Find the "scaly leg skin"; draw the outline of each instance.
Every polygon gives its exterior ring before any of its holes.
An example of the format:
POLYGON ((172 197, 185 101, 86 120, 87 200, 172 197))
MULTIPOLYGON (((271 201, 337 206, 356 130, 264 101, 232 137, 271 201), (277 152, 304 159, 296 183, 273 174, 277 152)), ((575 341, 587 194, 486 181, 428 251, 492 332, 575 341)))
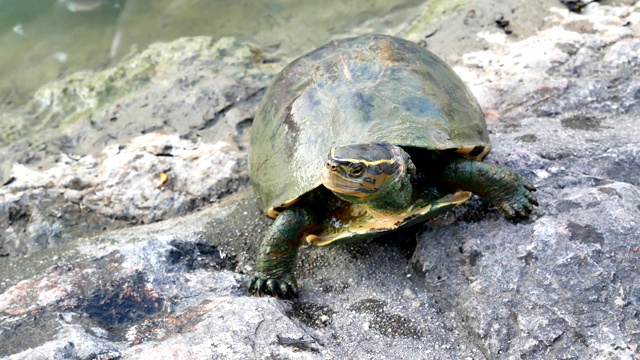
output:
POLYGON ((315 224, 313 213, 307 208, 294 206, 285 210, 277 217, 260 246, 257 264, 258 269, 249 282, 249 293, 256 296, 270 295, 277 298, 290 298, 297 297, 298 291, 297 284, 294 274, 294 269, 298 250, 308 231, 315 224))
POLYGON ((465 190, 473 192, 488 202, 502 210, 506 217, 527 216, 538 204, 534 185, 523 176, 507 168, 466 159, 460 158, 454 160, 447 164, 444 170, 442 180, 446 186, 458 190, 465 190))

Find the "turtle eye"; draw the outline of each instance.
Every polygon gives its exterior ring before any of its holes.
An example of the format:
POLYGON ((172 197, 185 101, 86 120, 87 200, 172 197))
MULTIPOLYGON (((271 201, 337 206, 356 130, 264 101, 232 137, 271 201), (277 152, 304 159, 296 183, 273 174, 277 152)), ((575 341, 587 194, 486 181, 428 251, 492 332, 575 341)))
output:
POLYGON ((364 167, 360 165, 355 167, 354 167, 350 170, 349 174, 353 177, 361 177, 364 171, 364 167))

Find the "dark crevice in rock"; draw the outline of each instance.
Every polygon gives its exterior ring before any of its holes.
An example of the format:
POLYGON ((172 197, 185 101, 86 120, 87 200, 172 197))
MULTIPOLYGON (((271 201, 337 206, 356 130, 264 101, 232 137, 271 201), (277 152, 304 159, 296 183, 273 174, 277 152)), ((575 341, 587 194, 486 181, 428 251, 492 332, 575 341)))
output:
POLYGON ((305 339, 304 337, 298 338, 291 338, 279 335, 276 335, 277 341, 279 345, 287 347, 291 347, 301 351, 313 352, 316 353, 320 352, 320 350, 317 345, 318 345, 315 339, 305 339))
POLYGON ((299 321, 307 326, 315 328, 321 328, 325 327, 331 323, 331 317, 337 312, 327 306, 301 301, 293 301, 292 307, 293 317, 299 320, 299 321))
POLYGON ((228 270, 234 270, 237 264, 235 257, 227 255, 222 252, 215 246, 208 243, 200 242, 187 242, 175 240, 169 243, 174 248, 169 251, 169 261, 171 265, 182 265, 186 267, 187 271, 193 271, 198 269, 217 270, 225 269, 228 270))
POLYGON ((228 103, 223 107, 216 112, 214 116, 214 117, 207 119, 204 120, 203 124, 198 127, 197 130, 202 131, 210 128, 217 124, 218 121, 225 116, 226 112, 233 108, 236 104, 234 103, 228 103))
POLYGON ((398 337, 419 339, 423 336, 422 331, 412 320, 401 315, 389 313, 385 310, 386 306, 386 302, 376 299, 364 299, 352 305, 348 308, 355 312, 372 315, 369 321, 370 328, 382 335, 394 338, 398 337))

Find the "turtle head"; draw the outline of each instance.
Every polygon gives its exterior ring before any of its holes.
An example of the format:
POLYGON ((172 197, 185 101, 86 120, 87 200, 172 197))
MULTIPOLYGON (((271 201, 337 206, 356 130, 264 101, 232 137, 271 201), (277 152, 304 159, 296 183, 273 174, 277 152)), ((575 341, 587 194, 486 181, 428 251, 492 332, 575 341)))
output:
POLYGON ((407 209, 412 203, 412 188, 411 181, 415 173, 415 168, 408 154, 400 147, 384 143, 372 143, 341 146, 332 148, 328 156, 322 174, 322 183, 338 197, 349 202, 366 206, 378 212, 401 212, 407 209))

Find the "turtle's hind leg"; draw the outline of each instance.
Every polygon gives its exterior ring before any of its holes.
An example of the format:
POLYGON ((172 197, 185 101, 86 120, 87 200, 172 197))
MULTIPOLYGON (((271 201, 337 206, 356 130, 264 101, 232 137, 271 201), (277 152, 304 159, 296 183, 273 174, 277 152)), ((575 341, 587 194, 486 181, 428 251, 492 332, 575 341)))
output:
POLYGON ((269 295, 279 298, 291 298, 296 297, 298 292, 297 283, 294 275, 294 271, 298 250, 308 232, 314 225, 314 214, 307 208, 299 206, 293 206, 280 213, 269 230, 260 247, 257 264, 258 269, 249 282, 249 293, 258 296, 269 295))
POLYGON ((535 188, 531 182, 523 176, 505 167, 484 163, 463 158, 459 158, 447 163, 442 175, 442 180, 445 186, 452 189, 470 191, 478 195, 486 201, 499 208, 507 217, 526 216, 538 205, 535 188))

